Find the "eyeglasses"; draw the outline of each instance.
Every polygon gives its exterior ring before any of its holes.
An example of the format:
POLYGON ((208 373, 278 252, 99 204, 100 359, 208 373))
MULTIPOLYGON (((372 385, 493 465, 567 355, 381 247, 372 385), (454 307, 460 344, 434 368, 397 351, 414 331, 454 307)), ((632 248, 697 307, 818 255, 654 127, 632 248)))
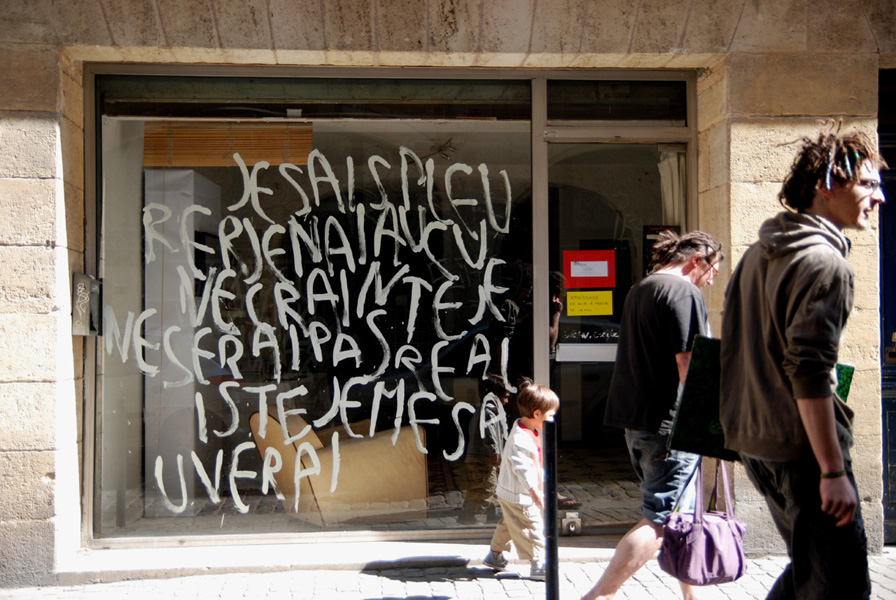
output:
POLYGON ((857 182, 860 186, 871 189, 872 194, 878 192, 882 187, 882 181, 874 179, 859 179, 857 182))
POLYGON ((713 277, 719 274, 719 270, 717 266, 710 261, 708 257, 704 256, 704 259, 708 266, 712 269, 713 273, 713 277))

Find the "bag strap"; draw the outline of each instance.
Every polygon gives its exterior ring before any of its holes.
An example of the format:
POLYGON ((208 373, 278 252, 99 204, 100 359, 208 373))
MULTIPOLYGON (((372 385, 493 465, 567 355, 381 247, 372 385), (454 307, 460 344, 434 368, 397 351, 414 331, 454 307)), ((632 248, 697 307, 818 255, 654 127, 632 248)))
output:
POLYGON ((699 521, 702 521, 703 506, 702 475, 702 456, 699 456, 697 463, 697 467, 690 475, 682 488, 682 494, 680 494, 671 512, 678 512, 680 508, 682 498, 684 497, 684 491, 690 484, 694 477, 698 477, 698 483, 696 486, 696 504, 695 515, 700 514, 699 521))
POLYGON ((714 510, 718 497, 719 474, 721 470, 721 475, 725 497, 726 514, 730 518, 734 519, 732 500, 727 471, 725 461, 721 459, 717 459, 715 478, 714 485, 710 498, 710 510, 714 510))
MULTIPOLYGON (((710 498, 711 509, 712 511, 718 498, 719 476, 721 471, 722 488, 724 492, 726 505, 726 513, 730 520, 734 518, 733 507, 728 475, 725 461, 721 459, 717 459, 714 486, 710 498)), ((698 479, 696 487, 696 494, 694 516, 694 524, 702 524, 705 508, 703 492, 702 475, 702 455, 698 461, 698 466, 688 479, 683 489, 687 488, 693 478, 697 475, 698 479)), ((681 500, 684 495, 683 492, 677 500, 672 512, 676 512, 680 509, 681 500)))

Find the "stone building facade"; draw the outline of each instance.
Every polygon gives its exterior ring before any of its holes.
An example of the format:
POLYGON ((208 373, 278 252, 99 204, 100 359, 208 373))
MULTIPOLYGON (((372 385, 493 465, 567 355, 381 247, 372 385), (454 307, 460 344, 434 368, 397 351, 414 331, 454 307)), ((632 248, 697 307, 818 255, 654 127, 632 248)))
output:
MULTIPOLYGON (((0 363, 0 475, 6 500, 0 510, 0 582, 6 586, 49 584, 88 570, 77 558, 94 551, 129 547, 127 540, 97 537, 94 489, 104 467, 97 464, 97 399, 102 393, 95 356, 103 339, 73 334, 73 273, 97 274, 101 261, 115 260, 95 243, 103 200, 99 195, 96 74, 261 76, 275 69, 314 69, 315 77, 372 78, 409 69, 419 78, 450 76, 455 82, 485 74, 522 80, 595 74, 638 79, 675 72, 690 82, 691 137, 686 227, 710 231, 730 250, 717 284, 706 293, 714 324, 718 326, 727 274, 756 234, 760 222, 778 209, 775 197, 794 150, 784 143, 817 132, 823 119, 843 119, 844 127, 876 131, 879 72, 896 66, 896 9, 891 0, 806 1, 722 0, 426 0, 415 4, 390 0, 308 2, 209 0, 181 3, 164 0, 45 0, 23 3, 6 0, 0 14, 0 228, 0 363)), ((857 366, 851 401, 857 412, 854 460, 872 551, 883 544, 879 329, 880 282, 877 228, 853 236, 851 260, 858 274, 856 309, 850 321, 842 359, 857 366)), ((750 523, 750 544, 754 553, 776 548, 777 535, 764 515, 763 505, 738 471, 737 490, 738 514, 750 523)), ((533 161, 550 133, 533 135, 533 161)), ((538 312, 534 326, 547 325, 547 316, 538 312)), ((536 361, 546 359, 548 350, 536 347, 536 361)), ((547 299, 547 291, 536 291, 535 301, 547 299)), ((536 287, 547 281, 536 269, 536 287)))

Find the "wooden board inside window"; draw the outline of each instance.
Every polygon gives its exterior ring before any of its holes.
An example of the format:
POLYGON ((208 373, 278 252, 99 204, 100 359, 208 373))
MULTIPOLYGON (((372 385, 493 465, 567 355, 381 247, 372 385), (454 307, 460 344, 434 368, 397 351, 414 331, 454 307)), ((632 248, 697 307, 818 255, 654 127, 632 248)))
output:
POLYGON ((297 165, 304 165, 312 148, 312 125, 305 123, 287 123, 275 125, 266 124, 222 123, 149 122, 144 126, 144 167, 197 167, 238 166, 233 156, 237 152, 245 165, 253 165, 264 160, 273 166, 286 162, 297 165))

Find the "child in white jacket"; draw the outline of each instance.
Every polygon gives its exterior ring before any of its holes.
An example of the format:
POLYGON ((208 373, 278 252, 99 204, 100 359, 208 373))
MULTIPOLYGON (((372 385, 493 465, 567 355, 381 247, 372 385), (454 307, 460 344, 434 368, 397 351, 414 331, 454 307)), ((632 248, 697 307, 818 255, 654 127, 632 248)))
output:
POLYGON ((526 381, 522 386, 517 398, 517 404, 521 417, 515 421, 503 449, 496 492, 503 514, 492 537, 489 553, 483 561, 485 565, 497 571, 504 570, 509 563, 502 553, 509 550, 512 542, 521 558, 530 560, 530 578, 540 580, 545 578, 545 555, 543 470, 541 432, 544 422, 552 421, 559 407, 559 398, 550 388, 526 381))

